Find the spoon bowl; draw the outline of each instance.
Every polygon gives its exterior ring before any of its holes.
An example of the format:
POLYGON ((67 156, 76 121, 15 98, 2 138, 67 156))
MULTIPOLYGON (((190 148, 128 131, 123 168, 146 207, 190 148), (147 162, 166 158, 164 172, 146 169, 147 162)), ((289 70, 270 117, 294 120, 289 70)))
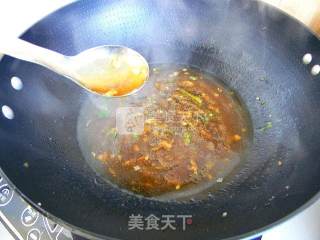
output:
POLYGON ((127 96, 141 89, 147 80, 149 75, 149 67, 147 62, 141 54, 127 47, 111 45, 105 45, 89 49, 71 58, 73 73, 73 79, 75 79, 77 83, 91 92, 106 96, 127 96))

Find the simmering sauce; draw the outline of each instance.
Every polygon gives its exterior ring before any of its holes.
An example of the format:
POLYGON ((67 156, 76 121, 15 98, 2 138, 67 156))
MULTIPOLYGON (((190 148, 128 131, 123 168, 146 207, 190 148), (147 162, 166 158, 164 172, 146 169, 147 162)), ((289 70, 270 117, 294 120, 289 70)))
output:
POLYGON ((115 100, 103 103, 92 101, 85 104, 79 117, 78 133, 80 145, 91 166, 109 182, 129 191, 149 197, 170 198, 193 195, 203 192, 214 184, 221 184, 226 176, 243 160, 245 151, 250 141, 250 126, 249 117, 234 92, 227 88, 212 76, 195 68, 159 66, 153 69, 148 84, 135 96, 120 100, 115 100), (142 132, 129 134, 121 134, 115 125, 117 121, 115 112, 117 108, 127 106, 143 108, 143 123, 144 127, 142 132))

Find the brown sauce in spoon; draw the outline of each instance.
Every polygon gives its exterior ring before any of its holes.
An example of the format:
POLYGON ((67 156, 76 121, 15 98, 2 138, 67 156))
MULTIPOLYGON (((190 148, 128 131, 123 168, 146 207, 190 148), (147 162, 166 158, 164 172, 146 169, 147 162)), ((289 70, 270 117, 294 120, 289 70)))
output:
POLYGON ((128 49, 125 53, 120 52, 112 53, 108 55, 95 59, 87 64, 85 68, 79 70, 80 82, 81 84, 91 91, 98 94, 108 96, 124 96, 133 93, 142 87, 148 78, 149 72, 149 67, 143 57, 128 49))

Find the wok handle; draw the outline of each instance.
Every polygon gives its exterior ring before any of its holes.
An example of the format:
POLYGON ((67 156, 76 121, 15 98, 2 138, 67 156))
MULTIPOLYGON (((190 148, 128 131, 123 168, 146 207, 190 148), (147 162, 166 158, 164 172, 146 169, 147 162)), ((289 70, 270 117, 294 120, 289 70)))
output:
POLYGON ((69 75, 70 69, 68 72, 69 66, 69 57, 63 55, 54 51, 38 46, 18 38, 8 39, 0 39, 0 53, 22 60, 38 64, 48 68, 60 74, 65 75, 69 75))

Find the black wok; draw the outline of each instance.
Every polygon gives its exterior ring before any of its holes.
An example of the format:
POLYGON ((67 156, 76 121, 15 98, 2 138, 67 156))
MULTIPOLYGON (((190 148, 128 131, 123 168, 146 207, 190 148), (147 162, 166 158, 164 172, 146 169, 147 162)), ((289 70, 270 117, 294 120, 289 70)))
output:
POLYGON ((158 201, 139 197, 124 192, 100 180, 98 175, 92 170, 82 156, 76 136, 77 119, 81 105, 91 95, 73 83, 39 66, 7 57, 0 62, 0 104, 10 106, 16 115, 12 121, 0 115, 0 165, 3 172, 24 198, 40 211, 62 225, 69 227, 77 234, 94 239, 143 239, 237 239, 258 233, 286 219, 316 200, 320 187, 320 107, 320 78, 310 75, 310 66, 302 65, 301 58, 309 51, 313 56, 313 63, 320 62, 320 44, 318 39, 301 24, 270 6, 259 2, 247 0, 152 1, 148 0, 90 0, 77 2, 52 14, 29 29, 21 38, 47 48, 69 55, 74 55, 88 48, 106 44, 123 45, 133 48, 145 56, 150 63, 176 63, 194 65, 217 76, 240 95, 248 109, 253 123, 253 142, 245 164, 229 179, 223 189, 212 193, 207 199, 192 202, 158 201), (128 218, 132 215, 192 215, 193 222, 184 232, 180 227, 175 231, 128 231, 128 218), (15 91, 9 83, 12 76, 21 77, 25 87, 20 91, 15 91), (265 131, 260 130, 268 122, 272 122, 273 127, 265 131), (264 107, 255 100, 257 96, 266 101, 264 107), (30 165, 26 169, 25 161, 30 165))

